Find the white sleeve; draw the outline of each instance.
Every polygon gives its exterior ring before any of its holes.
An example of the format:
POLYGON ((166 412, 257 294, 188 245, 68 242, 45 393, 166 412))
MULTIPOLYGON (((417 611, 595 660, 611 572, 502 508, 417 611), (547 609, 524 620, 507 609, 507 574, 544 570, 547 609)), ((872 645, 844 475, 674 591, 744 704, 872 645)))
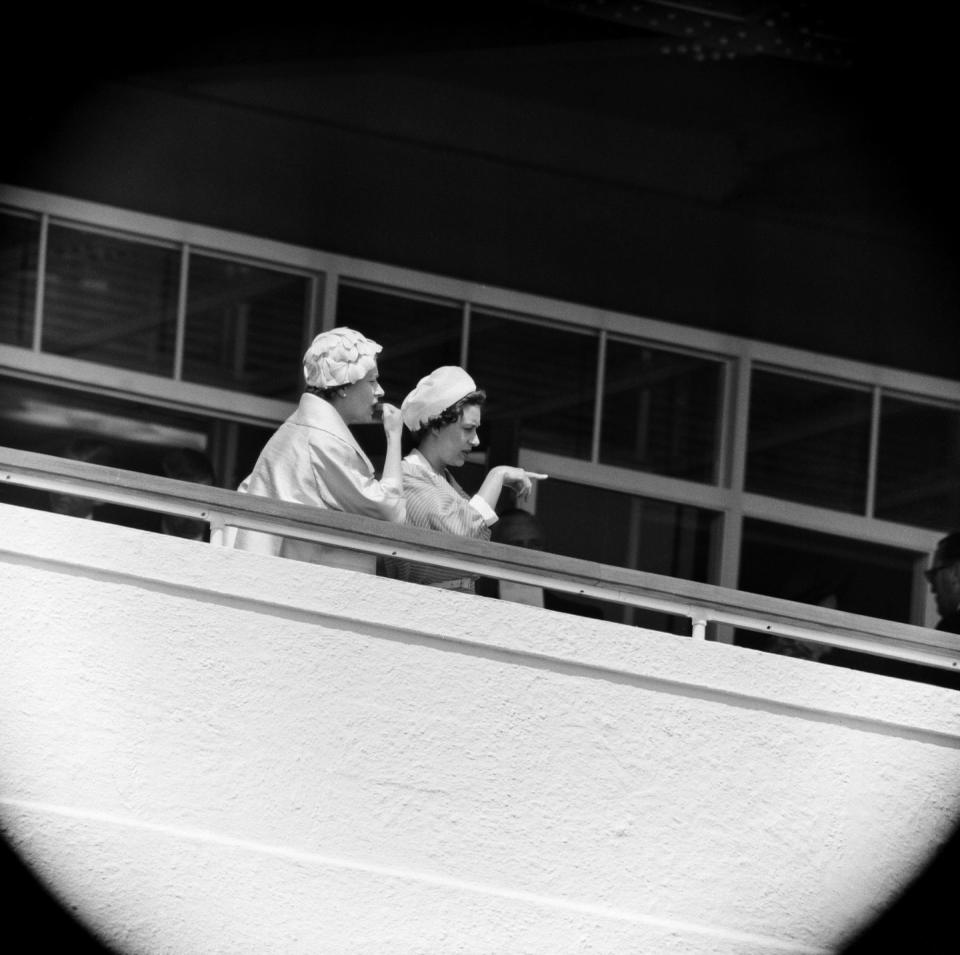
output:
POLYGON ((403 488, 391 480, 379 481, 356 451, 344 442, 334 439, 312 441, 310 446, 311 462, 321 499, 333 509, 399 523, 405 522, 406 512, 403 488))
POLYGON ((469 501, 469 505, 478 511, 484 522, 488 527, 497 522, 499 518, 494 509, 479 495, 474 495, 469 501))

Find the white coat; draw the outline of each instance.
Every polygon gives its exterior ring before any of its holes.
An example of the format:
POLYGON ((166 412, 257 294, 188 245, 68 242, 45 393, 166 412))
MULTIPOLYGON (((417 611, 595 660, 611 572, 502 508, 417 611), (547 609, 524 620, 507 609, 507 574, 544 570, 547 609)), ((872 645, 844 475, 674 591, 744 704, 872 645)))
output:
MULTIPOLYGON (((278 429, 264 447, 251 473, 238 487, 239 492, 403 523, 405 519, 405 504, 402 486, 390 480, 378 481, 371 463, 332 404, 314 394, 304 393, 297 408, 278 429)), ((235 548, 376 574, 376 555, 266 533, 239 529, 232 544, 235 548)))

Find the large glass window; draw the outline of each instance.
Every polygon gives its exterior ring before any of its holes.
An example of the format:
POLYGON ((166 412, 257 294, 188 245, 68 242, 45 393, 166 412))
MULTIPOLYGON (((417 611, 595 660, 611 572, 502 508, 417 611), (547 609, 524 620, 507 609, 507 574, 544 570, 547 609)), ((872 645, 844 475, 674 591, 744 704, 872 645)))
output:
MULTIPOLYGON (((696 580, 709 580, 709 555, 734 551, 718 547, 717 495, 707 487, 719 479, 726 368, 733 352, 753 355, 743 497, 732 487, 730 507, 751 514, 751 493, 804 504, 818 531, 746 519, 739 586, 895 620, 911 619, 910 598, 917 600, 916 554, 834 536, 838 522, 849 539, 865 524, 896 546, 888 521, 942 533, 960 525, 960 412, 949 382, 928 387, 923 379, 744 342, 727 346, 712 336, 662 338, 654 322, 607 333, 602 383, 597 380, 600 339, 591 311, 571 305, 523 314, 525 298, 504 290, 473 305, 466 326, 458 284, 407 271, 400 289, 367 278, 339 280, 335 324, 352 326, 384 345, 379 368, 387 400, 398 404, 421 377, 438 366, 464 363, 487 395, 477 454, 455 476, 468 491, 474 491, 491 465, 518 462, 524 448, 570 459, 569 483, 554 476, 539 485, 538 509, 551 551, 696 580), (599 463, 634 475, 616 491, 591 486, 593 454, 599 463), (662 477, 680 479, 685 506, 641 497, 635 491, 658 495, 662 477), (875 474, 870 476, 871 424, 876 425, 875 474), (596 406, 598 383, 602 389, 602 417, 596 406)), ((256 401, 244 401, 243 425, 234 420, 237 392, 295 402, 302 385, 301 364, 315 288, 299 257, 267 262, 273 254, 257 238, 232 235, 221 243, 207 230, 208 249, 189 253, 180 373, 184 380, 223 389, 219 417, 169 411, 183 399, 175 382, 152 384, 153 399, 127 402, 89 395, 90 376, 73 391, 17 382, 0 386, 0 442, 63 454, 73 438, 112 445, 112 462, 160 474, 163 455, 178 444, 211 456, 218 482, 232 488, 246 476, 271 432, 256 401)), ((41 349, 98 363, 112 392, 126 369, 172 378, 176 369, 177 308, 184 262, 182 224, 168 223, 141 237, 124 230, 129 219, 103 207, 82 224, 54 216, 47 230, 41 349)), ((38 211, 15 209, 7 197, 0 211, 0 345, 33 346, 43 218, 38 211)), ((689 623, 604 604, 608 618, 687 632, 689 623)), ((381 424, 356 427, 356 436, 379 469, 385 445, 381 424)), ((30 357, 31 375, 61 375, 63 363, 30 357)), ((783 506, 776 518, 789 521, 801 509, 783 506)), ((45 208, 67 211, 54 197, 45 208)))
POLYGON ((182 376, 186 380, 267 396, 283 398, 293 397, 302 390, 302 357, 305 347, 305 325, 309 311, 310 282, 308 277, 191 252, 187 290, 187 309, 182 376))
POLYGON ((747 454, 746 487, 748 491, 822 507, 864 514, 866 507, 867 474, 869 451, 871 396, 868 391, 756 369, 752 378, 747 454))
MULTIPOLYGON (((747 591, 899 622, 911 621, 911 600, 917 554, 906 550, 748 518, 744 523, 739 589, 747 591)), ((956 675, 938 669, 811 642, 739 630, 734 640, 737 644, 769 652, 817 660, 824 663, 947 686, 956 675)))
POLYGON ((756 519, 745 519, 743 527, 739 588, 746 591, 902 622, 909 622, 916 555, 909 551, 756 519))
POLYGON ((40 227, 39 219, 1 213, 0 218, 0 342, 26 347, 32 345, 34 309, 35 305, 40 227))
POLYGON ((717 446, 722 404, 720 363, 612 339, 607 342, 600 456, 600 462, 703 482, 715 482, 717 473, 717 446))
MULTIPOLYGON (((646 498, 626 493, 552 478, 537 485, 537 517, 542 526, 546 550, 568 556, 707 583, 710 573, 710 557, 717 514, 705 509, 646 498)), ((606 602, 596 602, 607 619, 689 635, 690 619, 606 602)))
POLYGON ((114 366, 170 376, 173 368, 180 257, 179 248, 171 248, 55 225, 49 227, 43 321, 43 350, 114 366))
POLYGON ((886 396, 881 401, 881 410, 875 517, 946 532, 960 526, 960 410, 886 396))
POLYGON ((499 461, 515 461, 519 447, 551 452, 577 458, 590 458, 595 400, 598 335, 474 311, 471 317, 468 368, 471 375, 487 393, 488 401, 484 411, 484 426, 490 439, 492 455, 499 461))

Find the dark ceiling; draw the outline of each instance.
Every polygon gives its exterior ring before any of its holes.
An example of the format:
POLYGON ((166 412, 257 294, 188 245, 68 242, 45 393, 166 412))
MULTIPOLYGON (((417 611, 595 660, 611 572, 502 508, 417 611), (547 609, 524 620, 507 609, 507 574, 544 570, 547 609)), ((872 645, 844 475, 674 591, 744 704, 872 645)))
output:
POLYGON ((122 24, 113 14, 102 21, 68 12, 45 27, 41 56, 28 44, 3 64, 12 88, 20 90, 8 125, 26 144, 78 98, 105 82, 139 84, 314 122, 377 126, 379 132, 556 168, 578 175, 625 181, 647 188, 779 216, 812 218, 833 228, 899 232, 937 221, 952 202, 942 176, 952 170, 952 139, 939 111, 947 96, 948 40, 932 15, 924 20, 853 3, 637 0, 514 0, 508 3, 354 5, 295 16, 274 7, 270 18, 233 16, 228 23, 197 22, 189 9, 163 7, 154 23, 122 24), (512 134, 509 122, 492 123, 486 133, 470 120, 476 108, 529 118, 529 136, 512 134), (586 139, 578 151, 541 134, 566 127, 568 140, 586 139), (25 70, 46 76, 54 69, 60 83, 33 82, 25 70))

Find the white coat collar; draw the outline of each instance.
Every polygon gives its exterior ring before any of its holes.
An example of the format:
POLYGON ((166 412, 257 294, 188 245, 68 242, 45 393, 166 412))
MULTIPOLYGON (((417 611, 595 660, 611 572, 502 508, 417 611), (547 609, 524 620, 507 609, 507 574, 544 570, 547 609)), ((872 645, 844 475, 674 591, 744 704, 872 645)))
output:
POLYGON ((292 422, 298 425, 324 431, 348 444, 362 459, 372 472, 372 464, 345 422, 332 404, 324 399, 309 392, 304 392, 301 396, 299 406, 291 417, 292 422))

